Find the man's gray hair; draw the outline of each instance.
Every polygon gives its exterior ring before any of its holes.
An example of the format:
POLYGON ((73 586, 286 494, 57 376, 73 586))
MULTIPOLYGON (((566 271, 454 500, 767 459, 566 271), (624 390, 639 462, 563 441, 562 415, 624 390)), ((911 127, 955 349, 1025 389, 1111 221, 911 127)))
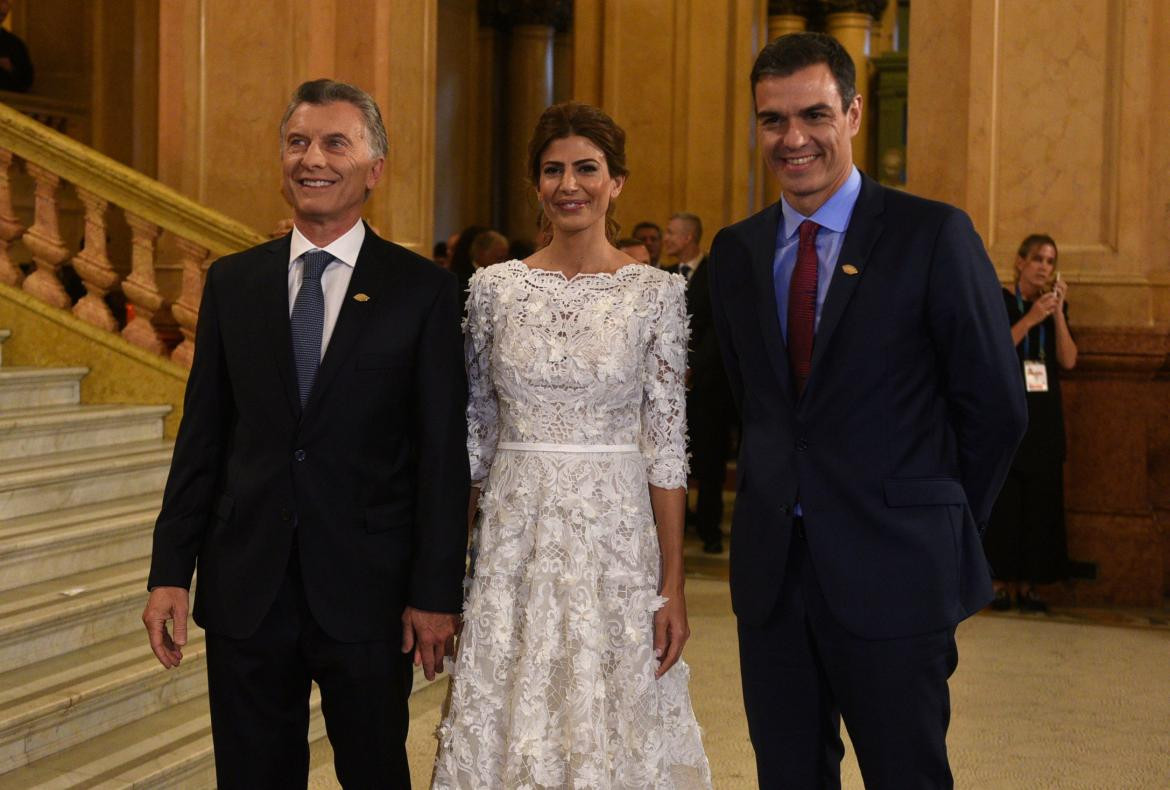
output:
POLYGON ((352 85, 327 79, 318 79, 302 83, 295 91, 283 115, 280 126, 281 146, 283 150, 288 123, 292 114, 301 104, 322 105, 340 101, 349 103, 356 107, 363 117, 368 145, 372 158, 376 159, 386 156, 388 149, 388 137, 378 105, 368 93, 352 85))
POLYGON ((702 236, 702 223, 700 218, 695 214, 688 212, 679 212, 671 215, 671 219, 679 219, 688 223, 694 236, 694 241, 697 245, 700 241, 702 236))

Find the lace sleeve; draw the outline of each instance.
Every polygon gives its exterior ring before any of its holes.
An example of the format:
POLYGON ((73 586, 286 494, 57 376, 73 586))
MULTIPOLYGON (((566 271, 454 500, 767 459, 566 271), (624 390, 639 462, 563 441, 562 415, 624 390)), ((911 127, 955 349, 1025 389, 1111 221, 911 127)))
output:
POLYGON ((664 489, 686 487, 688 467, 686 455, 686 408, 684 379, 687 359, 688 321, 685 300, 685 279, 677 275, 670 275, 668 283, 658 291, 649 341, 646 348, 643 369, 643 398, 641 412, 641 449, 647 465, 647 477, 650 484, 664 489))
POLYGON ((491 375, 493 294, 485 270, 480 270, 470 279, 467 313, 464 323, 465 361, 468 379, 469 395, 467 410, 468 435, 467 443, 472 483, 478 485, 487 477, 495 452, 498 436, 498 403, 491 375))

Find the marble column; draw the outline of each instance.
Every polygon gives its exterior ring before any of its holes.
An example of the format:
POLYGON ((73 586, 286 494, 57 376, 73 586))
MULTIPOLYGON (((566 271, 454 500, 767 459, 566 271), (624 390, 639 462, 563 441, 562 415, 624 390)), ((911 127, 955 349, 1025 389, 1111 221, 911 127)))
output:
MULTIPOLYGON (((798 2, 770 2, 768 6, 767 29, 767 38, 769 42, 781 36, 793 33, 804 32, 807 28, 807 18, 799 12, 803 10, 803 4, 798 2)), ((781 193, 780 184, 765 166, 764 183, 764 193, 765 205, 769 205, 778 201, 781 193)))
POLYGON ((571 99, 573 94, 573 64, 574 56, 572 32, 568 29, 564 30, 557 29, 554 40, 554 68, 553 93, 554 101, 559 103, 571 99))
POLYGON ((829 14, 826 19, 826 31, 840 42, 849 53, 855 64, 857 93, 862 96, 862 122, 860 131, 853 140, 853 159, 858 168, 868 172, 872 172, 870 157, 870 131, 872 127, 869 109, 869 62, 870 36, 873 19, 868 13, 857 11, 848 11, 829 14))
POLYGON ((469 215, 471 224, 488 225, 495 224, 493 218, 501 213, 498 208, 500 203, 497 185, 500 179, 499 132, 499 88, 496 62, 501 50, 501 33, 490 21, 480 16, 477 38, 476 69, 473 99, 475 133, 470 137, 472 147, 468 177, 471 196, 470 205, 473 209, 469 215))
POLYGON ((541 114, 553 101, 553 55, 554 27, 550 24, 525 23, 512 26, 507 81, 508 128, 505 172, 503 180, 506 185, 506 200, 505 231, 511 238, 530 238, 535 226, 536 201, 527 176, 527 146, 533 127, 541 114))
POLYGON ((770 3, 767 21, 767 39, 771 41, 783 35, 799 32, 804 32, 807 28, 807 21, 806 17, 797 13, 787 12, 787 8, 793 4, 786 3, 770 3), (780 8, 782 12, 774 13, 775 8, 780 8))

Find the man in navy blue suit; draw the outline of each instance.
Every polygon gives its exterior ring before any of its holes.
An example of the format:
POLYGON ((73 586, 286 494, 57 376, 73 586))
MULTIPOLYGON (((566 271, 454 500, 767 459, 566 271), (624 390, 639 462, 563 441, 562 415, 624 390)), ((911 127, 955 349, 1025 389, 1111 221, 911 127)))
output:
POLYGON ((738 622, 745 705, 762 789, 840 787, 840 719, 845 719, 867 788, 939 788, 953 785, 944 742, 950 714, 948 679, 957 665, 955 627, 991 599, 991 585, 980 537, 1026 421, 1024 394, 996 274, 967 215, 951 206, 882 187, 853 167, 850 142, 860 128, 862 98, 854 90, 854 64, 839 42, 811 32, 781 37, 761 50, 751 75, 760 148, 782 187, 782 201, 718 233, 712 245, 710 286, 721 351, 743 425, 731 548, 731 593, 738 622))

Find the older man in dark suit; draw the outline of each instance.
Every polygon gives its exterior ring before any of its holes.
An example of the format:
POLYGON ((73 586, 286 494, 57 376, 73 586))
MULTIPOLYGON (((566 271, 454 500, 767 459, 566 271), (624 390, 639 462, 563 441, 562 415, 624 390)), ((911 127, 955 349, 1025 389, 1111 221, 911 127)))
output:
POLYGON ((956 666, 955 626, 990 601, 992 585, 979 537, 1025 424, 1023 390, 996 275, 967 216, 955 208, 882 187, 853 167, 850 142, 860 127, 861 99, 854 90, 854 65, 840 44, 823 34, 796 34, 776 39, 761 51, 751 76, 760 146, 782 189, 782 201, 716 235, 711 252, 711 286, 716 325, 728 376, 743 424, 731 557, 732 598, 738 619, 745 705, 762 789, 840 787, 840 718, 845 718, 867 788, 939 788, 953 785, 944 742, 950 713, 947 681, 956 666))
POLYGON ((222 788, 306 787, 308 772, 308 702, 311 682, 316 680, 339 779, 345 787, 410 787, 405 748, 412 657, 432 678, 451 643, 461 603, 468 471, 464 409, 466 400, 455 277, 376 235, 361 221, 362 204, 382 175, 388 141, 377 106, 366 93, 348 85, 318 79, 295 92, 281 125, 283 190, 294 211, 294 230, 282 238, 219 260, 208 270, 183 418, 154 539, 149 598, 143 617, 153 650, 164 667, 178 665, 186 638, 188 587, 198 566, 195 619, 206 631, 208 677, 218 785, 222 788))

